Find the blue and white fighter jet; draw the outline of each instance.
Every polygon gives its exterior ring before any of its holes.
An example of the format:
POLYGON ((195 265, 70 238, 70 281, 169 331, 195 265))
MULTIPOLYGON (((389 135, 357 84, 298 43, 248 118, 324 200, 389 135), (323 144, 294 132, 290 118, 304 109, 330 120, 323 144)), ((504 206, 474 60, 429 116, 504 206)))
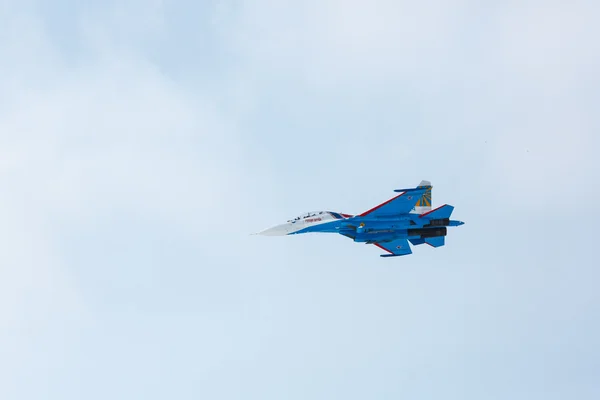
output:
POLYGON ((357 215, 353 215, 328 211, 309 212, 288 221, 284 224, 278 225, 258 233, 267 236, 277 236, 299 234, 314 232, 323 233, 337 233, 350 238, 356 242, 361 242, 374 245, 387 252, 380 257, 392 257, 412 254, 410 243, 415 246, 426 243, 433 247, 439 247, 444 245, 448 227, 464 225, 462 221, 449 219, 455 207, 445 204, 434 209, 431 208, 431 199, 432 187, 430 181, 422 181, 417 188, 401 189, 394 190, 400 194, 369 210, 357 215))

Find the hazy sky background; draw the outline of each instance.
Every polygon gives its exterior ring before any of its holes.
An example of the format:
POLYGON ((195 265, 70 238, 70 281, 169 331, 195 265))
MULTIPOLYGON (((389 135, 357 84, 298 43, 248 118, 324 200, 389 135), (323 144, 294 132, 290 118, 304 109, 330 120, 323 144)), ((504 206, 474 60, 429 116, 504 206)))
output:
POLYGON ((0 398, 7 399, 576 399, 600 399, 600 266, 596 249, 600 216, 600 135, 600 6, 595 1, 447 2, 317 0, 299 1, 5 1, 0 5, 0 398), (416 185, 422 179, 432 180, 434 206, 449 202, 465 225, 451 230, 445 248, 416 247, 412 256, 382 260, 380 250, 339 236, 256 237, 248 235, 312 209, 359 213, 393 196, 393 188, 416 185))

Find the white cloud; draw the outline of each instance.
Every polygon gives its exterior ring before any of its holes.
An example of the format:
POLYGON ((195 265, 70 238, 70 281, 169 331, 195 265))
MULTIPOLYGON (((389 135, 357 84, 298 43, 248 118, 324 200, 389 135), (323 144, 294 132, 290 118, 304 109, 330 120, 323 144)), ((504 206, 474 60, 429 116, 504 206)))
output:
MULTIPOLYGON (((11 181, 17 186, 11 196, 25 202, 62 211, 88 211, 93 215, 97 207, 135 207, 148 212, 179 214, 193 208, 214 206, 223 199, 224 190, 231 185, 231 163, 240 154, 236 144, 228 139, 233 130, 222 118, 208 97, 189 95, 183 87, 163 74, 154 66, 139 56, 107 51, 112 42, 104 43, 98 57, 87 59, 82 65, 68 66, 56 60, 57 50, 42 40, 36 45, 30 46, 26 57, 13 53, 13 65, 24 62, 26 72, 5 68, 3 86, 12 90, 6 90, 6 103, 0 112, 1 138, 3 142, 3 178, 11 181), (39 72, 27 57, 34 52, 46 81, 42 83, 27 78, 39 72), (217 154, 225 148, 228 159, 217 154)), ((43 31, 39 29, 35 37, 43 37, 43 31)))
MULTIPOLYGON (((556 50, 573 58, 567 64, 535 74, 558 55, 542 52, 521 64, 530 49, 561 35, 550 22, 533 33, 526 29, 536 11, 526 18, 504 5, 490 12, 459 5, 386 2, 248 2, 240 9, 221 1, 214 23, 228 41, 218 51, 224 57, 206 69, 223 75, 197 78, 210 84, 189 88, 147 60, 147 45, 166 28, 161 8, 147 7, 139 19, 134 16, 140 1, 86 11, 79 28, 82 53, 65 53, 28 8, 0 16, 0 183, 4 189, 0 204, 0 340, 2 349, 0 397, 10 398, 10 388, 76 398, 102 379, 97 397, 117 391, 155 395, 177 388, 183 395, 220 393, 233 376, 264 396, 300 385, 309 396, 335 388, 328 383, 356 376, 378 383, 382 393, 394 389, 377 380, 386 372, 410 374, 409 384, 439 377, 465 385, 469 382, 447 368, 414 368, 421 352, 409 350, 393 335, 401 333, 434 364, 463 356, 464 371, 482 364, 468 354, 491 349, 499 355, 485 360, 492 369, 481 373, 481 391, 501 378, 519 379, 502 355, 512 349, 528 349, 530 341, 489 329, 487 342, 479 344, 481 323, 518 325, 533 335, 546 333, 558 308, 551 294, 563 291, 559 311, 579 304, 565 284, 555 284, 564 274, 577 282, 591 282, 596 269, 577 270, 559 260, 574 261, 564 248, 557 260, 547 236, 528 237, 531 231, 500 224, 493 234, 501 238, 511 233, 511 247, 498 253, 497 241, 476 236, 489 225, 490 198, 527 211, 537 207, 542 190, 565 182, 591 182, 597 117, 578 90, 596 85, 585 69, 596 60, 593 53, 581 54, 586 45, 571 46, 581 35, 578 27, 556 50), (223 222, 240 216, 238 227, 253 218, 256 230, 267 226, 279 208, 340 207, 340 211, 359 212, 390 195, 388 184, 409 185, 401 176, 432 179, 438 189, 435 202, 452 202, 468 224, 445 249, 420 249, 414 258, 380 265, 376 250, 356 247, 343 238, 299 238, 287 241, 243 240, 223 222), (316 137, 336 145, 306 152, 307 165, 286 160, 297 138, 309 142, 316 137), (523 318, 512 307, 522 301, 548 308, 523 318), (338 121, 354 112, 342 131, 330 119, 330 103, 337 105, 338 121), (282 116, 270 107, 282 99, 298 112, 282 116), (314 386, 313 360, 322 361, 325 379, 314 386), (283 128, 311 118, 295 139, 283 128), (338 367, 340 354, 352 361, 350 376, 338 367), (248 122, 245 138, 237 137, 235 123, 248 122), (219 87, 220 93, 201 93, 201 87, 219 87), (305 99, 290 96, 305 89, 312 92, 305 99), (129 238, 145 233, 156 230, 130 245, 129 238), (440 327, 451 333, 439 341, 440 327), (309 107, 320 108, 319 113, 304 114, 309 107), (198 386, 197 375, 210 376, 198 386), (442 293, 436 299, 421 293, 442 293), (411 110, 393 111, 408 104, 411 110)), ((553 330, 566 352, 573 336, 553 330)), ((543 204, 558 207, 574 197, 564 195, 543 204)), ((579 9, 570 21, 592 28, 579 9)), ((187 51, 185 33, 168 43, 187 51)), ((368 389, 359 382, 346 388, 350 395, 368 389)), ((576 254, 575 264, 589 263, 584 248, 576 254)), ((594 299, 584 284, 580 299, 594 299)), ((593 335, 577 336, 593 346, 593 335)), ((570 326, 589 333, 580 321, 570 326)), ((547 348, 522 355, 523 361, 547 348)), ((537 391, 553 389, 536 382, 537 391)), ((396 391, 419 390, 418 384, 396 391)), ((550 375, 564 376, 562 368, 550 375)))
POLYGON ((527 86, 535 85, 536 89, 544 91, 544 95, 554 95, 570 91, 592 78, 600 60, 600 44, 594 39, 599 32, 595 21, 599 6, 586 2, 574 2, 568 3, 551 1, 549 2, 527 2, 518 7, 506 7, 498 16, 495 23, 494 41, 490 43, 491 50, 498 57, 493 60, 501 67, 526 82, 527 86))
MULTIPOLYGON (((219 212, 229 204, 229 193, 237 184, 237 158, 240 152, 233 138, 233 128, 222 117, 207 95, 192 95, 179 83, 165 75, 139 53, 129 51, 110 32, 111 22, 104 23, 101 16, 92 23, 94 28, 83 33, 81 39, 90 46, 79 58, 67 59, 43 28, 43 22, 28 10, 14 10, 2 19, 5 23, 0 28, 0 87, 2 94, 0 105, 0 182, 4 190, 0 205, 0 332, 3 349, 14 356, 2 360, 3 375, 12 371, 10 360, 26 359, 32 332, 39 339, 45 330, 70 318, 92 318, 73 274, 75 266, 69 264, 64 244, 58 245, 65 233, 93 230, 94 226, 110 216, 127 214, 185 232, 196 231, 218 223, 219 212)), ((228 211, 234 216, 238 209, 228 211)))
MULTIPOLYGON (((422 119, 420 127, 409 126, 410 132, 368 133, 387 145, 382 149, 373 148, 373 157, 390 158, 389 150, 400 160, 403 152, 419 155, 424 145, 429 147, 429 156, 451 166, 474 153, 485 154, 482 166, 465 166, 492 188, 496 184, 503 187, 493 198, 537 210, 539 202, 522 202, 523 193, 544 191, 562 181, 582 188, 584 197, 598 196, 598 190, 585 184, 599 179, 593 151, 598 145, 596 132, 600 124, 595 111, 600 85, 595 74, 600 61, 599 43, 593 39, 600 34, 593 17, 598 11, 597 6, 584 2, 528 2, 524 4, 504 4, 490 8, 478 7, 461 2, 451 4, 437 1, 424 3, 385 1, 370 2, 329 0, 316 2, 286 3, 266 1, 245 2, 238 14, 230 13, 236 27, 230 38, 245 62, 246 75, 267 85, 274 78, 292 85, 307 86, 321 93, 346 93, 348 98, 365 98, 393 88, 398 92, 391 100, 390 109, 408 103, 422 119)), ((545 205, 565 208, 570 200, 555 196, 545 205)))
POLYGON ((449 46, 459 33, 461 21, 460 14, 464 7, 461 2, 451 4, 436 1, 432 4, 380 0, 372 2, 331 0, 325 1, 291 2, 266 1, 244 2, 238 14, 232 13, 234 29, 230 36, 238 50, 246 56, 256 70, 285 75, 291 74, 311 84, 326 87, 340 87, 351 81, 354 88, 364 83, 398 82, 407 78, 402 75, 437 71, 451 54, 449 46))

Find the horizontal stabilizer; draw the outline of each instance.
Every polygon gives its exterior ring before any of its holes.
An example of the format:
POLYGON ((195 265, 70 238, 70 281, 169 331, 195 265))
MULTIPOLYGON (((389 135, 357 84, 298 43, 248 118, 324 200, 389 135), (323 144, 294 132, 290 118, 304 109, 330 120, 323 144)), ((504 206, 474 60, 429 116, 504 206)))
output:
POLYGON ((445 242, 445 237, 443 236, 438 236, 440 237, 435 237, 423 239, 428 244, 433 247, 439 247, 444 246, 445 242))
POLYGON ((422 180, 418 187, 414 188, 395 189, 394 191, 397 192, 402 192, 413 191, 425 188, 426 189, 432 189, 431 182, 424 180, 422 180))
POLYGON ((445 204, 437 208, 425 213, 420 215, 421 218, 426 217, 432 219, 441 219, 450 218, 451 215, 454 209, 454 207, 450 205, 445 204))

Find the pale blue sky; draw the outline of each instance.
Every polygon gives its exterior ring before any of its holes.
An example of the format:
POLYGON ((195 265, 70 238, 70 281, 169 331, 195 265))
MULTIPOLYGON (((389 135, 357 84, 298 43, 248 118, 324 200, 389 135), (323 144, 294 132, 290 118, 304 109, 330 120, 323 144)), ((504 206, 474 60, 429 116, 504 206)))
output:
POLYGON ((592 2, 511 2, 486 6, 466 1, 417 3, 398 1, 160 1, 84 2, 5 1, 0 7, 0 248, 0 399, 528 399, 596 399, 600 397, 600 276, 595 245, 599 215, 600 48, 599 6, 592 2), (248 235, 306 211, 324 209, 350 213, 361 212, 392 196, 394 188, 414 185, 424 178, 432 181, 434 206, 449 202, 465 225, 452 230, 443 249, 415 247, 410 257, 382 259, 378 248, 356 244, 341 236, 313 235, 273 238, 248 235))

